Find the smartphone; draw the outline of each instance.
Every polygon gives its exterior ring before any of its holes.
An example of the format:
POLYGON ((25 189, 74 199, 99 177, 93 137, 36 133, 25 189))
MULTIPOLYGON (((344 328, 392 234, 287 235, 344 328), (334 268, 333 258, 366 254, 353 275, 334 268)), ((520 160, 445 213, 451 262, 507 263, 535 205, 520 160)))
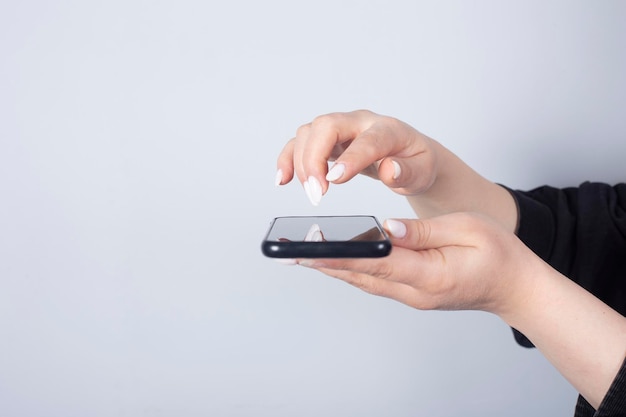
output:
POLYGON ((277 258, 369 258, 387 256, 391 250, 391 243, 388 236, 378 221, 374 216, 360 215, 353 216, 297 216, 277 217, 272 221, 261 246, 263 254, 268 257, 277 258))

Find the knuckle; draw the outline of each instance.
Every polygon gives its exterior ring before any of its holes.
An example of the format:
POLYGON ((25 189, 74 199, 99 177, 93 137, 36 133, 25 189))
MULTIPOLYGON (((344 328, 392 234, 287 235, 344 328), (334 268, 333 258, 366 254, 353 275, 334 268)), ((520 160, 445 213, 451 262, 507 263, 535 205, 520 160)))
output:
POLYGON ((321 115, 316 117, 311 123, 312 127, 313 125, 316 129, 318 128, 323 129, 327 128, 331 128, 334 126, 335 122, 335 115, 333 114, 324 114, 326 115, 321 115))
POLYGON ((412 222, 413 226, 413 233, 415 244, 419 247, 426 247, 431 238, 432 232, 432 227, 430 222, 418 221, 414 221, 416 222, 412 222))
POLYGON ((347 270, 342 270, 343 279, 352 285, 370 294, 377 295, 385 295, 386 291, 388 278, 392 276, 393 272, 391 265, 384 263, 378 263, 368 268, 368 272, 359 272, 347 270))
POLYGON ((309 123, 302 125, 296 129, 296 137, 298 137, 307 136, 310 131, 311 127, 311 124, 309 123))
POLYGON ((359 273, 352 271, 344 271, 341 275, 341 279, 345 281, 351 285, 367 292, 367 288, 369 288, 369 284, 365 276, 359 273))
POLYGON ((386 280, 393 276, 394 272, 393 266, 390 263, 386 262, 380 262, 375 265, 371 274, 378 278, 386 280))
POLYGON ((376 295, 383 295, 384 291, 383 292, 383 287, 379 281, 372 277, 366 277, 360 276, 356 281, 353 285, 354 285, 361 290, 369 294, 376 295))
POLYGON ((313 133, 308 133, 320 138, 327 138, 329 139, 334 138, 336 139, 339 135, 339 124, 338 115, 333 113, 334 114, 329 114, 317 116, 310 124, 309 130, 313 133))
POLYGON ((384 123, 392 129, 397 130, 401 127, 403 127, 404 123, 398 119, 394 117, 388 116, 381 116, 384 123))
POLYGON ((361 120, 369 120, 373 118, 377 117, 377 114, 367 109, 359 109, 354 111, 353 110, 352 114, 361 120))

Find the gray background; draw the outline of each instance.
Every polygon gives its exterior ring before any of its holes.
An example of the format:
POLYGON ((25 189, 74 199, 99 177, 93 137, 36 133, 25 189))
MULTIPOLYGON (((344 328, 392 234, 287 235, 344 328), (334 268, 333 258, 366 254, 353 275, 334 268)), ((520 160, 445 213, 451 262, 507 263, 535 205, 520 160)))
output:
POLYGON ((274 188, 275 156, 299 125, 322 113, 366 108, 400 118, 442 142, 490 179, 521 189, 545 184, 574 185, 586 179, 612 182, 624 180, 626 85, 626 2, 616 1, 262 1, 5 1, 0 1, 0 416, 343 416, 572 415, 576 394, 537 352, 515 346, 508 328, 493 315, 474 312, 422 312, 362 292, 310 270, 280 265, 261 256, 259 243, 272 216, 294 214, 372 214, 381 218, 411 216, 405 200, 365 177, 331 189, 318 208, 311 207, 299 185, 274 188))

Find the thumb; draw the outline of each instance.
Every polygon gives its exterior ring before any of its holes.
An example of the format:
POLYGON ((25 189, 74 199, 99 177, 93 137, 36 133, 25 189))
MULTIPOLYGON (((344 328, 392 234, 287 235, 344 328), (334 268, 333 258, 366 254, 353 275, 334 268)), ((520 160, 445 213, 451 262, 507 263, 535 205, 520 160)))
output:
POLYGON ((449 246, 475 246, 472 241, 472 236, 476 237, 478 231, 479 219, 471 214, 461 213, 455 213, 426 219, 388 219, 384 222, 384 226, 391 237, 393 245, 413 250, 437 249, 449 246))
POLYGON ((405 195, 418 194, 428 190, 434 182, 436 177, 433 159, 423 152, 414 156, 405 158, 396 156, 383 159, 380 163, 378 170, 378 175, 382 182, 399 193, 405 195))

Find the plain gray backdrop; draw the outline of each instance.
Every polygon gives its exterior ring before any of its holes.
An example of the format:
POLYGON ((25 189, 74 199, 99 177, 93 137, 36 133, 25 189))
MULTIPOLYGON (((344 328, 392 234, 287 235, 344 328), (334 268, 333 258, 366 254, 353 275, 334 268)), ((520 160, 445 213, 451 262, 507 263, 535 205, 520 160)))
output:
POLYGON ((308 269, 283 266, 261 256, 260 241, 272 217, 291 214, 373 214, 380 218, 413 216, 404 199, 367 177, 331 188, 319 207, 311 207, 299 183, 274 188, 275 156, 300 125, 320 114, 364 108, 400 118, 443 143, 489 179, 523 190, 544 184, 569 187, 585 180, 624 181, 626 86, 626 3, 621 1, 256 1, 0 1, 0 416, 485 416, 572 415, 577 392, 535 351, 516 346, 509 328, 494 316, 476 312, 423 312, 365 293, 308 269))

